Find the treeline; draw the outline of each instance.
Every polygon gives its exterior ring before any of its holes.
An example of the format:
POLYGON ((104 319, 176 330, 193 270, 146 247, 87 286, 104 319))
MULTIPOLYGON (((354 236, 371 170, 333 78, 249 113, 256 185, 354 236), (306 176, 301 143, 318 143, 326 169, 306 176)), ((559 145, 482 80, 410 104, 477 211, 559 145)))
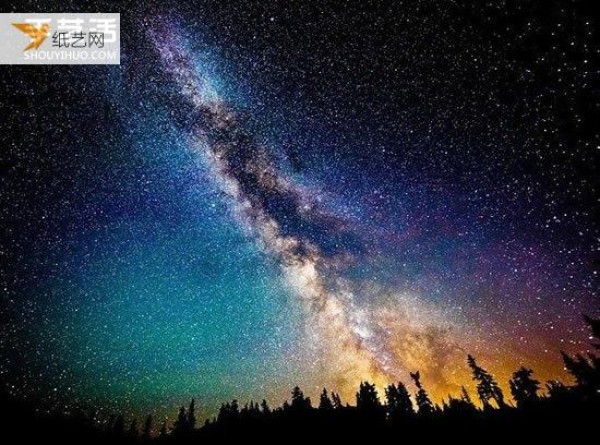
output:
MULTIPOLYGON (((344 404, 338 394, 324 388, 316 404, 298 387, 293 388, 290 401, 285 401, 281 407, 271 408, 265 399, 259 403, 251 402, 242 406, 235 400, 222 404, 216 417, 205 422, 201 428, 197 428, 196 409, 194 399, 187 407, 181 405, 177 419, 170 428, 165 421, 161 423, 158 433, 158 440, 179 440, 205 436, 230 436, 236 432, 264 431, 276 430, 282 426, 302 425, 305 430, 313 426, 351 429, 352 424, 376 426, 386 431, 413 424, 459 422, 478 422, 483 425, 489 422, 508 421, 517 422, 524 417, 533 417, 544 414, 548 419, 557 413, 561 413, 563 422, 577 413, 581 421, 600 406, 600 358, 594 354, 570 356, 562 351, 565 368, 575 379, 575 385, 568 386, 556 380, 545 382, 546 393, 542 395, 542 383, 535 379, 533 370, 525 367, 518 368, 512 375, 508 385, 513 402, 508 403, 503 391, 493 375, 481 366, 472 355, 466 357, 476 388, 477 405, 463 385, 459 396, 449 396, 440 404, 434 404, 422 383, 419 371, 409 374, 417 390, 412 396, 403 382, 388 385, 380 395, 373 383, 362 381, 357 391, 354 405, 344 404)), ((584 317, 594 337, 600 340, 600 320, 584 317)), ((141 436, 147 438, 151 437, 153 428, 152 416, 147 416, 141 436)), ((136 431, 133 425, 128 434, 135 436, 136 431)), ((600 344, 595 343, 594 348, 600 348, 600 344)))
MULTIPOLYGON (((471 354, 466 359, 477 391, 472 397, 463 386, 459 396, 450 396, 438 404, 433 403, 421 380, 420 372, 409 373, 417 391, 412 395, 403 382, 388 385, 380 395, 373 383, 363 381, 357 390, 354 406, 343 402, 338 394, 324 389, 315 403, 298 386, 292 390, 291 399, 280 406, 272 409, 265 400, 240 406, 237 400, 222 404, 216 417, 198 425, 195 400, 180 408, 177 418, 170 426, 165 420, 156 424, 152 416, 147 416, 139 425, 137 418, 127 423, 122 415, 100 420, 96 413, 78 414, 54 423, 63 424, 62 440, 69 436, 69 432, 75 431, 89 443, 181 442, 198 443, 215 443, 236 440, 260 440, 271 443, 291 435, 308 439, 320 438, 352 440, 367 433, 372 440, 396 438, 452 438, 467 432, 475 436, 493 434, 496 439, 515 440, 512 431, 538 438, 556 439, 556 435, 566 434, 573 440, 576 434, 598 429, 593 422, 600 412, 600 357, 594 354, 571 356, 563 352, 562 356, 566 370, 574 377, 575 384, 568 386, 558 381, 546 381, 543 395, 541 382, 535 379, 532 369, 522 367, 513 373, 508 384, 513 402, 509 402, 494 376, 480 365, 471 354)), ((596 349, 600 348, 600 320, 584 317, 596 342, 592 344, 596 349)))

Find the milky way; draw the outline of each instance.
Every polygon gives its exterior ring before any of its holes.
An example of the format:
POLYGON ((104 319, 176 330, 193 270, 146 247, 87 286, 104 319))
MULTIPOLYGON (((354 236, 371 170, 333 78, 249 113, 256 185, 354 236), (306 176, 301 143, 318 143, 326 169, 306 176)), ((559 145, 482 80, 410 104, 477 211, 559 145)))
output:
POLYGON ((206 0, 171 9, 153 4, 124 11, 121 67, 45 67, 26 73, 13 67, 2 80, 3 105, 9 108, 1 128, 9 137, 2 197, 2 220, 7 229, 1 348, 3 379, 13 393, 40 395, 62 407, 87 403, 111 409, 172 414, 181 402, 197 396, 204 414, 211 415, 222 400, 266 398, 279 405, 296 383, 314 397, 325 385, 350 403, 361 379, 382 385, 408 379, 418 369, 435 401, 472 385, 464 359, 470 352, 504 384, 517 366, 530 365, 540 380, 565 377, 558 350, 586 351, 588 335, 580 314, 597 314, 597 173, 593 167, 598 138, 592 119, 599 106, 590 95, 596 27, 587 13, 572 6, 529 10, 502 8, 493 1, 478 11, 460 2, 357 6, 343 10, 322 1, 314 9, 303 4, 244 6, 206 0))
POLYGON ((177 37, 182 25, 162 24, 151 25, 153 39, 167 71, 181 88, 181 97, 170 101, 178 105, 177 113, 180 123, 190 135, 190 142, 205 153, 218 180, 231 198, 242 223, 246 222, 269 253, 276 256, 287 280, 303 303, 307 313, 306 324, 315 342, 323 348, 332 369, 337 390, 350 396, 362 379, 369 379, 381 384, 398 379, 402 373, 417 367, 424 368, 437 386, 446 387, 448 377, 443 370, 450 358, 457 360, 455 352, 461 350, 455 340, 449 336, 442 316, 434 311, 427 313, 426 302, 411 301, 392 295, 393 306, 380 293, 396 291, 380 289, 362 289, 364 304, 357 303, 356 286, 344 277, 344 269, 356 259, 343 247, 352 244, 360 251, 369 247, 360 245, 348 221, 321 209, 314 193, 295 184, 280 171, 266 147, 260 145, 239 120, 235 111, 222 99, 211 93, 210 79, 203 77, 202 66, 196 72, 183 48, 187 46, 183 40, 177 37), (340 239, 332 249, 331 238, 340 239))

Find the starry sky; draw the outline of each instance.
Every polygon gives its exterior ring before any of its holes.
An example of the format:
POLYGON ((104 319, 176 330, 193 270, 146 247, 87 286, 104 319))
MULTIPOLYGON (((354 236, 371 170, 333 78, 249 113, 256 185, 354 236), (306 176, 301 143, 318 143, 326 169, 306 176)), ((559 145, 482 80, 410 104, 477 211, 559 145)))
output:
POLYGON ((436 400, 472 385, 464 359, 470 352, 503 383, 521 364, 533 367, 538 379, 565 378, 558 351, 585 352, 590 346, 581 314, 598 315, 598 154, 599 150, 598 29, 587 1, 484 1, 240 2, 200 0, 169 7, 160 2, 100 3, 86 7, 68 2, 25 1, 1 12, 121 12, 121 66, 1 67, 0 92, 2 263, 2 297, 0 309, 0 375, 3 385, 22 397, 40 397, 62 409, 81 403, 123 412, 171 414, 194 395, 207 416, 225 399, 263 399, 279 405, 297 383, 312 397, 325 385, 349 401, 363 378, 381 385, 408 378, 408 371, 421 370, 423 383, 436 400))

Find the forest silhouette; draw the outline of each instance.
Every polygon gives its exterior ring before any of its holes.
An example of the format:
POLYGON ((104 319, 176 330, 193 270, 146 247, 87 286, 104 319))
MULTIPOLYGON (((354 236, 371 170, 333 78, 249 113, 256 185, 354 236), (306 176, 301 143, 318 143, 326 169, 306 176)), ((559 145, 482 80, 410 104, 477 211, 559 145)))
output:
MULTIPOLYGON (((171 424, 148 415, 145 419, 126 419, 121 415, 103 416, 91 409, 80 409, 67 415, 57 412, 42 414, 40 407, 20 401, 6 393, 0 394, 4 429, 20 442, 43 443, 48 442, 98 444, 102 443, 211 444, 245 441, 267 443, 279 443, 291 440, 321 442, 328 441, 382 441, 400 443, 410 440, 416 443, 426 440, 459 440, 465 443, 502 440, 518 443, 537 440, 563 440, 597 443, 599 435, 596 421, 600 413, 600 357, 593 353, 572 356, 561 352, 565 368, 574 378, 574 385, 567 385, 558 381, 546 382, 544 392, 532 369, 522 367, 514 372, 508 384, 511 402, 494 377, 469 354, 467 360, 477 392, 471 396, 464 386, 459 396, 449 396, 439 405, 433 403, 421 381, 421 375, 418 371, 409 374, 417 390, 412 396, 403 382, 392 383, 380 394, 374 384, 364 381, 357 390, 355 404, 343 403, 338 394, 324 389, 315 403, 297 387, 293 388, 290 400, 279 407, 271 408, 266 400, 240 405, 236 399, 222 404, 216 417, 199 424, 195 399, 181 407, 175 421, 171 424)), ((592 347, 600 350, 600 319, 584 318, 592 332, 592 347)))

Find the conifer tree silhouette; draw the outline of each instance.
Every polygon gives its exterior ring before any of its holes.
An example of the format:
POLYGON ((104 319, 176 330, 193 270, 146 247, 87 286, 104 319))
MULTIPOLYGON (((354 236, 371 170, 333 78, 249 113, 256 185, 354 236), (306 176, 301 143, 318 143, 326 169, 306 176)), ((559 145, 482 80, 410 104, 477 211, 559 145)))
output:
MULTIPOLYGON (((600 356, 590 353, 585 357, 581 354, 577 354, 574 358, 561 351, 561 353, 566 370, 575 378, 577 385, 577 390, 588 396, 595 397, 600 393, 600 356)), ((592 331, 592 339, 597 341, 600 340, 600 319, 593 319, 584 315, 584 319, 592 331)), ((600 349, 600 343, 591 343, 595 348, 600 349)))
POLYGON ((473 376, 473 380, 477 381, 477 392, 484 408, 491 408, 490 400, 494 400, 499 408, 504 408, 505 405, 503 392, 491 374, 477 364, 475 358, 468 354, 467 362, 472 371, 473 376))
POLYGON ((595 370, 593 364, 580 354, 577 354, 574 358, 568 355, 562 350, 561 353, 566 370, 574 377, 578 386, 583 389, 590 389, 593 384, 595 370))
POLYGON ((232 418, 237 419, 239 416, 239 406, 238 401, 237 399, 233 399, 230 406, 230 411, 232 418))
POLYGON ((191 430, 195 428, 196 422, 197 420, 195 414, 195 399, 192 398, 189 407, 187 417, 187 428, 191 430))
POLYGON ((124 418, 122 415, 118 415, 116 419, 113 426, 113 433, 118 436, 123 436, 125 432, 125 423, 124 418))
POLYGON ((264 415, 268 415, 272 412, 271 411, 266 400, 267 399, 263 399, 261 405, 262 412, 264 415))
POLYGON ((116 418, 117 417, 113 414, 110 414, 105 426, 107 431, 113 431, 116 418))
POLYGON ((404 418, 407 418, 414 413, 410 396, 406 387, 402 382, 399 382, 397 386, 392 384, 387 387, 385 391, 386 397, 386 406, 388 417, 392 422, 394 422, 404 418))
POLYGON ((217 417, 217 422, 226 423, 230 422, 235 421, 239 418, 240 413, 239 412, 239 408, 237 400, 234 399, 231 403, 227 402, 227 403, 221 405, 217 417))
POLYGON ((250 410, 248 404, 245 404, 240 411, 240 418, 248 418, 250 410))
POLYGON ((137 419, 134 418, 131 422, 130 425, 129 429, 127 432, 127 436, 130 438, 137 438, 139 434, 138 428, 137 425, 137 419))
MULTIPOLYGON (((600 392, 600 357, 592 353, 587 354, 587 358, 578 353, 574 358, 561 351, 561 353, 566 370, 575 378, 577 385, 577 390, 588 396, 597 397, 600 392)), ((597 341, 591 345, 596 349, 600 349, 600 343, 597 342, 600 340, 600 319, 594 319, 584 315, 584 319, 592 331, 592 335, 591 339, 597 341)))
POLYGON ((465 387, 466 386, 461 386, 461 399, 465 402, 469 404, 474 407, 474 405, 469 394, 468 393, 465 387))
POLYGON ((565 399, 569 396, 570 390, 564 383, 556 380, 549 380, 546 384, 547 391, 550 399, 557 401, 561 401, 565 399))
MULTIPOLYGON (((318 412, 312 410, 310 399, 297 386, 293 388, 290 402, 285 401, 282 408, 270 409, 265 399, 259 404, 251 400, 240 411, 237 399, 221 405, 216 421, 206 421, 203 428, 196 433, 196 403, 193 397, 188 406, 180 406, 177 418, 172 427, 173 437, 165 438, 169 433, 166 420, 161 424, 159 442, 186 443, 195 438, 210 439, 205 443, 229 443, 225 439, 231 437, 237 439, 247 434, 258 435, 279 434, 287 428, 300 428, 308 434, 330 425, 340 430, 333 432, 349 431, 352 435, 361 428, 369 427, 373 433, 372 437, 396 439, 406 425, 422 432, 421 426, 431 427, 440 426, 449 431, 449 437, 471 427, 474 434, 479 434, 481 426, 507 430, 512 426, 526 424, 533 425, 541 421, 569 423, 569 428, 585 430, 586 423, 570 423, 580 418, 587 420, 587 413, 596 413, 600 399, 597 388, 599 363, 595 355, 591 354, 586 358, 581 355, 572 356, 562 353, 566 369, 574 375, 577 382, 575 386, 567 386, 557 381, 547 382, 549 397, 539 397, 540 382, 534 379, 532 370, 523 366, 512 374, 509 384, 517 408, 508 410, 479 410, 473 403, 465 387, 461 387, 460 396, 449 396, 443 399, 442 407, 433 404, 424 388, 418 371, 409 375, 417 387, 415 399, 418 410, 416 416, 410 394, 403 383, 389 384, 385 390, 385 406, 381 403, 375 385, 366 381, 361 382, 356 397, 356 408, 347 405, 343 409, 339 395, 324 388, 320 395, 318 412), (398 419, 410 419, 415 419, 404 423, 398 419)), ((77 434, 97 430, 103 440, 107 438, 117 443, 134 443, 140 439, 151 440, 153 418, 148 414, 140 434, 135 418, 126 430, 123 416, 109 415, 108 420, 101 414, 85 409, 75 409, 71 418, 56 417, 57 422, 63 422, 77 434)), ((476 359, 469 355, 467 361, 476 382, 477 393, 484 407, 489 409, 493 403, 499 407, 505 406, 502 392, 492 375, 477 364, 476 359)), ((596 336, 598 332, 597 320, 586 318, 596 336)), ((0 407, 4 396, 0 389, 0 407)), ((89 443, 102 443, 92 439, 89 443)))
POLYGON ((161 428, 159 434, 160 437, 164 438, 168 435, 168 431, 167 424, 166 420, 162 422, 161 428))
POLYGON ((378 396, 378 394, 374 384, 370 384, 370 383, 366 381, 360 383, 359 391, 356 395, 357 407, 360 410, 373 412, 379 410, 382 406, 378 396))
POLYGON ((398 407, 399 411, 407 415, 414 414, 413 404, 410 398, 410 395, 406 386, 400 381, 397 386, 398 396, 398 407))
POLYGON ((325 387, 321 394, 320 398, 319 409, 324 410, 329 410, 333 409, 333 404, 329 396, 327 391, 325 387))
POLYGON ((247 408, 247 417, 251 419, 255 419, 259 417, 260 411, 258 403, 255 404, 251 399, 249 406, 247 408))
POLYGON ((291 409, 297 411, 303 411, 311 408, 311 401, 309 397, 305 397, 303 393, 298 386, 293 388, 292 392, 291 405, 291 409))
POLYGON ((173 425, 173 434, 181 434, 185 433, 189 430, 189 426, 187 413, 185 407, 181 406, 179 410, 178 416, 176 420, 173 425))
MULTIPOLYGON (((592 333, 592 336, 594 340, 599 341, 600 339, 600 319, 594 319, 586 315, 584 315, 584 319, 585 321, 591 329, 592 333)), ((592 344, 596 349, 600 349, 600 343, 592 343, 592 344)))
POLYGON ((385 388, 386 406, 386 410, 389 418, 394 418, 397 410, 396 405, 397 407, 397 388, 395 384, 390 384, 385 388))
POLYGON ((152 415, 148 415, 145 420, 142 432, 142 435, 143 439, 147 440, 151 438, 152 433, 153 419, 152 415))
POLYGON ((230 414, 231 408, 229 403, 222 403, 217 416, 217 421, 222 423, 228 420, 230 414))
POLYGON ((331 395, 333 407, 335 409, 341 409, 343 406, 339 394, 332 392, 332 397, 331 395))
POLYGON ((463 417, 470 416, 476 412, 477 410, 464 386, 461 386, 461 396, 457 398, 450 396, 448 401, 443 408, 444 413, 449 413, 463 417))
POLYGON ((513 373, 512 378, 509 382, 511 393, 518 407, 522 407, 532 403, 533 402, 538 399, 538 392, 540 388, 540 382, 532 378, 533 370, 524 367, 522 367, 513 373))
POLYGON ((418 390, 415 398, 418 409, 419 415, 424 416, 431 416, 434 412, 434 408, 433 404, 428 395, 426 391, 423 387, 420 381, 420 372, 418 371, 414 373, 410 373, 411 378, 412 378, 418 390))

